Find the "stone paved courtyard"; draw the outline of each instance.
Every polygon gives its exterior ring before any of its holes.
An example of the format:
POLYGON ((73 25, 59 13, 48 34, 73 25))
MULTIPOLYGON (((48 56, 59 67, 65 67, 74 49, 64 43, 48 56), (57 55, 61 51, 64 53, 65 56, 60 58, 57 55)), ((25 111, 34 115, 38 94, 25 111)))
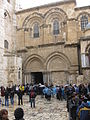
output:
MULTIPOLYGON (((52 100, 50 101, 48 101, 44 98, 42 98, 39 96, 36 97, 36 108, 32 108, 30 107, 30 103, 28 101, 28 96, 24 95, 23 97, 24 103, 24 105, 19 106, 22 107, 24 111, 25 115, 24 116, 25 120, 68 120, 68 115, 66 107, 66 103, 67 102, 63 101, 62 102, 57 100, 56 98, 52 98, 52 100)), ((15 105, 13 106, 10 105, 9 107, 5 107, 4 105, 4 107, 0 107, 0 109, 2 108, 6 108, 8 110, 9 114, 9 120, 13 120, 14 118, 14 114, 13 114, 15 109, 18 107, 17 102, 17 96, 15 96, 15 105)))

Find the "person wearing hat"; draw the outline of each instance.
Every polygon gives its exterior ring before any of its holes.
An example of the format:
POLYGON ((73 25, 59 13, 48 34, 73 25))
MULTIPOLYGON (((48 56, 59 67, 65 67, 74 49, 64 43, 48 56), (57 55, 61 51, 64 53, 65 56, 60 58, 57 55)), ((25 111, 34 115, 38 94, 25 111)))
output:
POLYGON ((16 109, 14 112, 15 119, 13 120, 26 120, 22 117, 24 116, 24 112, 22 108, 19 107, 17 108, 16 109))

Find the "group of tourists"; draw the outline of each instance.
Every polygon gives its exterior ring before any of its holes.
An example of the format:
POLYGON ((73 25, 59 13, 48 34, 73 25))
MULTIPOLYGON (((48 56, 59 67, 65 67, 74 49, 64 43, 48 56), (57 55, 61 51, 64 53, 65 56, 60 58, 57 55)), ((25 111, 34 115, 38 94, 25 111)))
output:
POLYGON ((89 120, 90 118, 90 84, 85 85, 83 84, 78 85, 78 86, 75 84, 71 85, 71 84, 62 85, 58 86, 60 85, 55 86, 51 85, 49 87, 46 83, 45 85, 39 84, 35 85, 29 84, 25 84, 27 85, 18 85, 18 86, 16 85, 11 87, 7 87, 5 90, 4 86, 1 86, 1 104, 4 105, 4 100, 5 102, 5 106, 9 106, 10 102, 9 104, 9 97, 10 99, 11 105, 14 105, 14 95, 17 94, 18 98, 18 105, 23 105, 23 95, 25 94, 29 96, 29 100, 31 108, 35 108, 35 99, 37 95, 41 95, 41 98, 46 98, 47 101, 50 101, 52 98, 53 97, 59 100, 59 101, 66 100, 67 102, 67 110, 69 113, 69 120, 89 120))
POLYGON ((84 85, 85 84, 81 84, 78 86, 74 84, 73 86, 71 85, 65 87, 65 91, 67 98, 67 109, 69 113, 69 120, 90 120, 90 84, 84 85))

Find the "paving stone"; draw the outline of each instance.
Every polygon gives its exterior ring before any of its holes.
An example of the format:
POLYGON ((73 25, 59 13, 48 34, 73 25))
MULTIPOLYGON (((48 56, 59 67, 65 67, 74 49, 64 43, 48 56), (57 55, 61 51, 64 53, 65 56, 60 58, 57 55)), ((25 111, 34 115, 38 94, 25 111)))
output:
POLYGON ((14 118, 14 110, 18 107, 22 107, 24 111, 24 116, 25 120, 68 120, 68 113, 66 107, 66 101, 59 101, 55 98, 52 98, 51 101, 47 101, 45 98, 41 98, 41 96, 37 96, 36 99, 36 108, 31 108, 30 106, 29 99, 27 95, 24 95, 23 97, 24 105, 18 106, 17 103, 17 98, 15 95, 15 102, 14 106, 10 105, 9 107, 2 106, 4 107, 0 107, 0 109, 5 108, 8 110, 9 114, 9 120, 13 120, 14 118))

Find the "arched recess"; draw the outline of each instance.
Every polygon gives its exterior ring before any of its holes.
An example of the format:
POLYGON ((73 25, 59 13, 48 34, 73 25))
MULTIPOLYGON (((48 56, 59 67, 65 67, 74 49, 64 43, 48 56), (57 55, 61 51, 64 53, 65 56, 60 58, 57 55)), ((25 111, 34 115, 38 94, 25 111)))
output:
POLYGON ((44 61, 42 57, 38 55, 34 54, 35 55, 32 55, 27 58, 26 59, 24 63, 23 64, 23 68, 25 71, 34 72, 39 72, 44 70, 44 61))
POLYGON ((90 14, 87 12, 80 12, 77 17, 77 19, 80 19, 80 16, 85 15, 89 16, 90 18, 90 14))
POLYGON ((68 58, 68 57, 63 54, 58 52, 55 52, 50 55, 48 57, 46 61, 46 68, 49 73, 49 79, 53 82, 51 83, 58 84, 63 84, 67 83, 69 75, 69 69, 71 64, 68 58))
POLYGON ((51 54, 47 57, 46 64, 47 71, 48 69, 51 70, 56 70, 56 69, 59 70, 68 70, 69 69, 71 64, 67 56, 66 57, 63 53, 57 52, 55 52, 51 54), (53 62, 54 64, 54 65, 53 69, 52 68, 53 62), (62 67, 63 68, 60 68, 61 65, 62 67), (58 65, 57 63, 58 61, 58 65), (63 66, 62 65, 63 62, 63 66), (56 63, 56 67, 55 65, 56 63), (59 65, 60 65, 60 66, 59 66, 59 65))
POLYGON ((41 83, 43 84, 43 77, 44 65, 44 61, 42 57, 38 55, 34 54, 26 58, 23 64, 23 81, 25 84, 28 83, 36 84, 41 83))
POLYGON ((88 19, 89 21, 90 15, 88 12, 80 12, 77 17, 78 25, 79 28, 78 28, 80 32, 82 30, 81 25, 81 20, 82 16, 86 16, 88 19))
POLYGON ((23 29, 29 32, 28 35, 29 36, 33 38, 34 38, 34 28, 35 24, 38 24, 39 32, 39 36, 37 37, 40 37, 42 31, 41 31, 40 27, 42 26, 43 22, 43 16, 40 14, 36 12, 32 13, 34 14, 31 14, 25 18, 25 19, 22 25, 22 28, 25 28, 23 29))
POLYGON ((51 9, 44 14, 46 22, 47 23, 53 21, 51 20, 56 18, 59 19, 62 23, 62 21, 66 21, 67 19, 67 15, 62 9, 58 8, 53 8, 51 9))
POLYGON ((36 12, 32 13, 34 14, 31 14, 24 19, 22 26, 24 28, 28 26, 29 24, 29 27, 32 23, 33 22, 38 21, 40 24, 43 23, 43 18, 42 14, 40 14, 36 12))
POLYGON ((67 19, 68 19, 67 15, 62 9, 58 8, 53 8, 51 9, 44 14, 46 24, 48 25, 48 31, 46 31, 50 34, 54 35, 53 32, 53 24, 55 20, 58 21, 59 25, 59 34, 56 35, 59 35, 58 37, 59 37, 58 39, 60 40, 61 38, 62 37, 63 39, 63 33, 64 33, 66 37, 67 29, 67 19), (60 38, 60 35, 62 36, 60 38))

